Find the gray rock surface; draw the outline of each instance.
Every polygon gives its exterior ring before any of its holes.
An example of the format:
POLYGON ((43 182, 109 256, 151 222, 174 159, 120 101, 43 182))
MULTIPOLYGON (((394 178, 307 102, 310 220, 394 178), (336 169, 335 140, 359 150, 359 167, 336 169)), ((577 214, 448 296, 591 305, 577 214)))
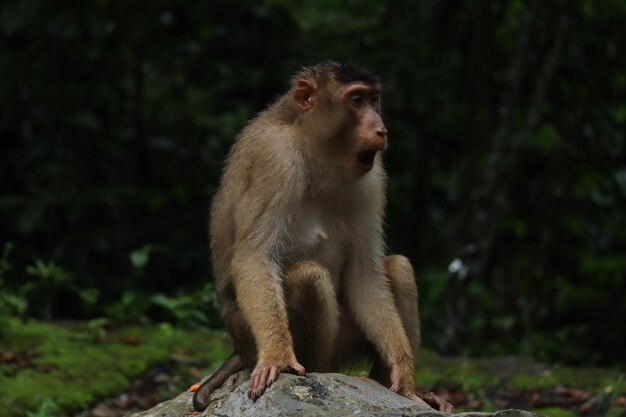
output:
MULTIPOLYGON (((364 379, 331 373, 327 374, 311 373, 303 377, 283 373, 258 401, 252 402, 247 396, 247 382, 249 378, 249 371, 242 371, 230 377, 222 388, 212 394, 212 404, 198 416, 243 417, 277 417, 288 416, 335 417, 352 416, 365 417, 376 416, 405 417, 446 417, 452 414, 421 408, 408 399, 393 393, 381 385, 364 379)), ((192 416, 192 393, 186 392, 149 410, 134 414, 132 417, 175 417, 192 416)), ((492 413, 484 413, 474 412, 455 414, 460 417, 532 417, 537 415, 519 410, 505 410, 492 413)))

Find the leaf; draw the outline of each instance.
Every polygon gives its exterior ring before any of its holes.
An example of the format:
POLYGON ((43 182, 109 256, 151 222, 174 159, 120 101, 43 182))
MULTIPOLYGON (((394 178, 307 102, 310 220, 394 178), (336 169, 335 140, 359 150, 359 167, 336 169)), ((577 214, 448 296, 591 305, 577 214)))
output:
POLYGON ((145 249, 141 249, 131 252, 130 256, 130 260, 133 266, 137 268, 142 268, 148 263, 149 259, 149 251, 143 250, 145 249))
POLYGON ((536 139, 540 148, 544 153, 549 154, 553 153, 561 147, 562 141, 561 137, 558 131, 551 125, 544 125, 537 130, 536 139))
POLYGON ((147 244, 142 247, 131 252, 130 257, 131 262, 134 267, 140 269, 144 267, 149 262, 151 253, 156 252, 166 253, 168 249, 160 245, 147 244))

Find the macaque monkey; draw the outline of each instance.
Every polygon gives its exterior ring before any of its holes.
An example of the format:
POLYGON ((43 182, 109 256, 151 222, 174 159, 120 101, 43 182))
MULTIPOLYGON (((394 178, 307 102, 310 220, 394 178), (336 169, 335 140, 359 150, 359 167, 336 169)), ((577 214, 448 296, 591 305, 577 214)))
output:
POLYGON ((290 89, 244 128, 230 152, 211 211, 210 230, 213 271, 225 326, 232 338, 235 350, 225 363, 204 382, 194 395, 194 407, 201 411, 208 405, 210 394, 235 372, 246 367, 252 368, 248 394, 252 400, 258 399, 283 371, 305 376, 305 371, 327 372, 340 369, 358 354, 369 355, 373 362, 370 377, 420 404, 426 404, 443 411, 453 411, 452 406, 433 394, 418 394, 414 380, 414 354, 420 342, 417 290, 413 269, 407 258, 396 255, 386 256, 383 236, 386 178, 381 156, 387 145, 387 131, 381 117, 381 87, 376 77, 352 65, 329 62, 302 69, 293 77, 290 89))

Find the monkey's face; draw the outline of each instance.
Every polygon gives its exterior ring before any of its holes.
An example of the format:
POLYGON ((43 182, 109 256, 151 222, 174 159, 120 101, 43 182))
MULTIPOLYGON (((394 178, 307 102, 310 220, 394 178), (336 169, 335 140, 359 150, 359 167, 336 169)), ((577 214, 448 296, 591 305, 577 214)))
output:
POLYGON ((387 146, 387 132, 380 113, 380 87, 375 85, 357 83, 348 86, 341 92, 340 101, 347 112, 350 126, 346 136, 346 162, 352 172, 360 176, 367 174, 373 168, 377 153, 385 150, 387 146))
POLYGON ((304 115, 302 123, 310 133, 305 136, 315 138, 315 148, 322 150, 333 159, 338 158, 342 166, 352 175, 363 176, 372 170, 375 164, 377 154, 385 150, 387 145, 387 131, 381 117, 380 92, 380 85, 361 82, 356 82, 345 84, 331 82, 320 88, 311 80, 301 79, 296 84, 293 95, 294 102, 304 115))

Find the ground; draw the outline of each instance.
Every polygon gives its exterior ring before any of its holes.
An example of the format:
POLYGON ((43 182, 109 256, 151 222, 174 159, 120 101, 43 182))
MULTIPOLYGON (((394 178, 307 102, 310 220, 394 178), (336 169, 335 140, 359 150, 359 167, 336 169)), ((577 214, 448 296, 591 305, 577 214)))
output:
MULTIPOLYGON (((48 324, 34 321, 11 320, 3 332, 0 348, 0 417, 26 416, 30 417, 69 416, 117 417, 148 408, 181 392, 220 364, 230 352, 228 340, 222 332, 179 330, 168 325, 115 328, 103 324, 71 323, 48 324)), ((483 359, 445 358, 423 349, 418 358, 416 381, 422 390, 435 392, 454 404, 458 411, 519 408, 554 417, 585 415, 619 417, 626 415, 626 383, 623 372, 600 368, 582 369, 543 365, 528 358, 510 357, 483 359)), ((365 366, 345 371, 352 374, 365 373, 365 366)))

